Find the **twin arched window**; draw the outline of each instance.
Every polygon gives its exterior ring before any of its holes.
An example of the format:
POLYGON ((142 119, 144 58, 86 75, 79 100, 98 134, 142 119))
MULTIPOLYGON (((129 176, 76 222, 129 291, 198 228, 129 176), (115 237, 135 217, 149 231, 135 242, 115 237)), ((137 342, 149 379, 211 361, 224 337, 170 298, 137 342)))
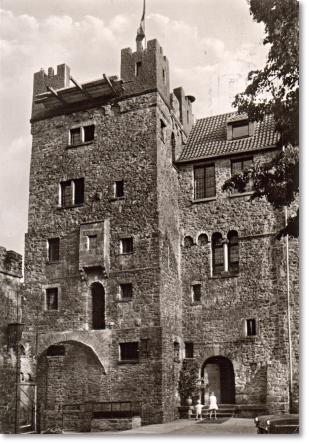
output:
POLYGON ((212 257, 213 275, 219 274, 223 272, 238 273, 239 269, 239 251, 238 234, 234 229, 227 234, 227 239, 223 239, 221 233, 216 232, 212 236, 212 257))

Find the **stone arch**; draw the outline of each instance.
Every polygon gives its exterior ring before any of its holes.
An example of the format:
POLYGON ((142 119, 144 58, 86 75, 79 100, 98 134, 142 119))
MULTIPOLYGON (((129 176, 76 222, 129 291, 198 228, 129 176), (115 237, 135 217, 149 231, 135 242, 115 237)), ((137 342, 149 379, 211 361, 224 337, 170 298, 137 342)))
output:
POLYGON ((207 358, 203 363, 201 367, 201 377, 207 385, 205 389, 202 392, 202 400, 207 403, 207 396, 210 392, 214 392, 219 403, 224 404, 235 404, 235 376, 234 367, 232 361, 226 357, 221 355, 215 355, 207 358))
POLYGON ((194 244, 193 238, 190 236, 185 236, 184 239, 184 246, 185 248, 189 248, 193 246, 194 244))
POLYGON ((41 430, 56 427, 72 430, 82 419, 80 415, 84 407, 88 403, 99 401, 104 401, 108 392, 108 382, 105 370, 100 359, 92 347, 87 344, 74 340, 66 340, 55 342, 46 342, 38 357, 37 366, 38 423, 41 430), (67 415, 67 411, 70 406, 78 406, 74 409, 77 411, 75 419, 71 416, 67 415), (67 423, 63 427, 63 420, 67 423))
POLYGON ((196 240, 197 245, 202 246, 204 246, 208 244, 209 243, 209 239, 208 235, 204 232, 199 232, 197 236, 197 242, 196 240))

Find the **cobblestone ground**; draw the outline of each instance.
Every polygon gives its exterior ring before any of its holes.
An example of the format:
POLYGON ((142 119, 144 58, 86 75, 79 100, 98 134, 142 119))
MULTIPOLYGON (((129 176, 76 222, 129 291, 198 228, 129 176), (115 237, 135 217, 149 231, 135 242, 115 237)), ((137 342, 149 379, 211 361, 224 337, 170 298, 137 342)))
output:
POLYGON ((248 435, 257 434, 253 419, 241 418, 232 418, 222 423, 206 423, 196 422, 193 420, 178 420, 170 423, 150 425, 127 431, 118 432, 117 434, 135 435, 146 434, 152 435, 156 434, 185 435, 234 435, 239 434, 248 435))

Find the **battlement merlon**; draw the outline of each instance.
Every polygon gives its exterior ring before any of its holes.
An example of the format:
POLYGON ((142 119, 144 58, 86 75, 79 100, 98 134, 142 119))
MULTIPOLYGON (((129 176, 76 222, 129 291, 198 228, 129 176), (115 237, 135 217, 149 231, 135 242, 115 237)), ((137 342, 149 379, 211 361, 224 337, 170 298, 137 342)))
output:
POLYGON ((11 250, 7 250, 4 247, 0 246, 0 274, 9 275, 9 276, 21 278, 22 276, 22 255, 16 252, 11 250))

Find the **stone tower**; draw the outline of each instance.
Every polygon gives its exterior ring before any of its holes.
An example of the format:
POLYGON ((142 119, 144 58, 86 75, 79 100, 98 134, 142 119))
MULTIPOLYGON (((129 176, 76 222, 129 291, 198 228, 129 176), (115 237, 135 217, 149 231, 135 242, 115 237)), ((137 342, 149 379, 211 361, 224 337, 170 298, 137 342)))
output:
POLYGON ((157 40, 150 40, 144 50, 139 44, 135 53, 129 48, 121 51, 121 78, 104 76, 96 81, 80 85, 71 75, 69 67, 60 64, 55 75, 52 68, 34 74, 34 95, 31 121, 33 138, 30 181, 29 219, 25 253, 25 280, 28 293, 24 320, 25 324, 24 339, 30 344, 29 356, 33 355, 38 391, 39 424, 41 428, 60 427, 91 430, 85 411, 95 404, 103 407, 111 403, 131 402, 130 408, 139 410, 143 423, 164 422, 175 418, 178 395, 177 390, 180 356, 184 347, 181 334, 180 238, 177 193, 178 189, 177 172, 173 163, 193 124, 191 103, 195 99, 184 94, 182 87, 170 92, 168 61, 157 40))

